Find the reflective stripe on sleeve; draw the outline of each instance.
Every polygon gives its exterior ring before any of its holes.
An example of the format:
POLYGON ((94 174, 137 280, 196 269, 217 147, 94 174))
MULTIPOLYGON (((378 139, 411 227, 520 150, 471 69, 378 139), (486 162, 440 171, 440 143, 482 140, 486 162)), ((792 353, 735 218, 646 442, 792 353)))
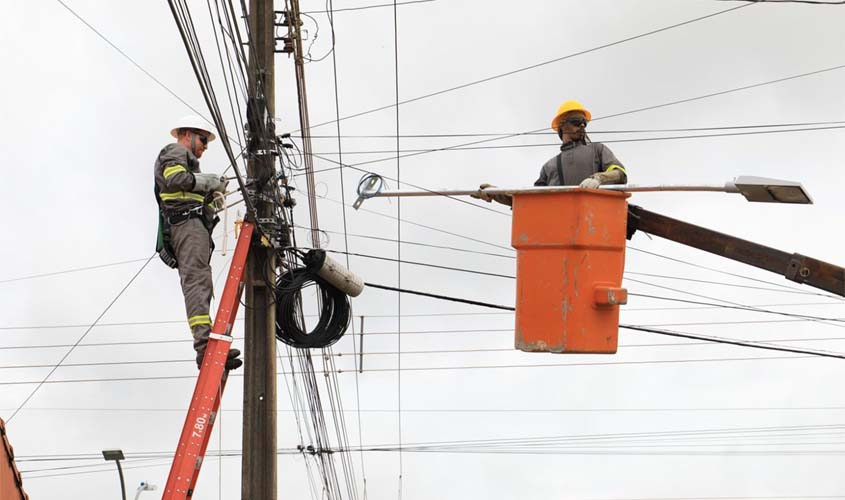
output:
POLYGON ((160 193, 160 197, 162 201, 185 200, 197 201, 201 203, 205 201, 205 197, 203 195, 195 193, 182 191, 166 193, 160 193))
POLYGON ((209 315, 196 315, 188 318, 189 326, 192 327, 200 325, 211 325, 212 323, 209 315))
POLYGON ((622 171, 626 176, 628 174, 627 173, 625 169, 621 166, 616 164, 612 164, 604 171, 606 172, 610 172, 614 170, 618 170, 622 171))
POLYGON ((168 167, 163 170, 163 175, 164 179, 168 179, 171 176, 183 172, 187 172, 186 168, 183 165, 177 164, 172 166, 168 167))

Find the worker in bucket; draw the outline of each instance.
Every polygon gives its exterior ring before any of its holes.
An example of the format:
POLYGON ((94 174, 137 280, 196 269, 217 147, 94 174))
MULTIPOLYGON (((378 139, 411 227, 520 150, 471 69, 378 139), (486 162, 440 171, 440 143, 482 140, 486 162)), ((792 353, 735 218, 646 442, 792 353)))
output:
MULTIPOLYGON (((189 325, 193 336, 197 365, 201 366, 212 325, 209 311, 213 288, 210 260, 214 247, 211 234, 219 219, 216 215, 215 197, 221 203, 223 197, 214 193, 225 193, 228 180, 218 175, 200 172, 199 160, 215 137, 204 119, 198 116, 185 116, 169 132, 177 141, 164 146, 156 159, 154 169, 156 199, 159 207, 159 230, 157 249, 162 260, 170 267, 178 269, 189 325)), ((225 369, 236 369, 242 365, 239 349, 230 349, 225 369)))
MULTIPOLYGON (((556 131, 562 142, 560 153, 546 162, 541 169, 539 177, 535 182, 535 186, 578 186, 589 189, 596 189, 603 184, 627 184, 627 177, 625 169, 609 148, 603 144, 591 142, 586 133, 586 128, 591 118, 591 113, 578 102, 571 100, 560 105, 551 123, 552 130, 556 131)), ((512 196, 503 194, 491 195, 483 191, 494 186, 486 183, 480 185, 480 192, 471 196, 489 202, 494 200, 502 204, 512 206, 512 196)))

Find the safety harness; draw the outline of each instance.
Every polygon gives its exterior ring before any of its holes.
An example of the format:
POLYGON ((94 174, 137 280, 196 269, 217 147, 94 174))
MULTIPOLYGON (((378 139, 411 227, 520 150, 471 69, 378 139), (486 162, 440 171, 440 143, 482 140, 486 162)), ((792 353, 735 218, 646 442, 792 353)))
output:
POLYGON ((178 261, 171 240, 171 229, 173 225, 178 225, 192 218, 200 218, 209 233, 210 247, 212 253, 215 247, 211 235, 213 230, 220 218, 215 215, 210 221, 205 217, 204 210, 204 203, 198 205, 192 208, 179 210, 169 209, 163 204, 159 187, 155 184, 154 189, 155 195, 158 206, 158 226, 156 247, 156 251, 163 262, 171 268, 178 268, 178 261))

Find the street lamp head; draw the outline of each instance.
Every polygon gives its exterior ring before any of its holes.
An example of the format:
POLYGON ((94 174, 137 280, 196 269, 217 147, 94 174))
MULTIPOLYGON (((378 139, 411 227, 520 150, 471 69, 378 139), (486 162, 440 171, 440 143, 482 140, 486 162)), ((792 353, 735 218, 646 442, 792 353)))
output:
POLYGON ((145 481, 141 481, 141 482, 139 486, 138 491, 153 491, 157 489, 157 485, 148 483, 145 481))
POLYGON ((798 204, 813 204, 812 199, 800 183, 791 181, 750 176, 741 176, 726 184, 726 192, 740 192, 748 201, 755 202, 787 203, 798 204))
POLYGON ((119 449, 113 449, 111 450, 103 450, 102 453, 105 460, 110 461, 117 461, 125 459, 123 452, 119 449))

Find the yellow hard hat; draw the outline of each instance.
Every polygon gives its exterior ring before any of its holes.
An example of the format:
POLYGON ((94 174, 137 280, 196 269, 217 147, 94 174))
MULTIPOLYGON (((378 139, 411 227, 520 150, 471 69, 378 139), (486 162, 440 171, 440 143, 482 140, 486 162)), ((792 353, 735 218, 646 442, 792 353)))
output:
POLYGON ((580 102, 573 100, 569 100, 560 105, 554 118, 551 123, 551 129, 557 132, 560 120, 565 114, 574 111, 580 111, 584 113, 587 120, 591 121, 591 114, 580 102))

